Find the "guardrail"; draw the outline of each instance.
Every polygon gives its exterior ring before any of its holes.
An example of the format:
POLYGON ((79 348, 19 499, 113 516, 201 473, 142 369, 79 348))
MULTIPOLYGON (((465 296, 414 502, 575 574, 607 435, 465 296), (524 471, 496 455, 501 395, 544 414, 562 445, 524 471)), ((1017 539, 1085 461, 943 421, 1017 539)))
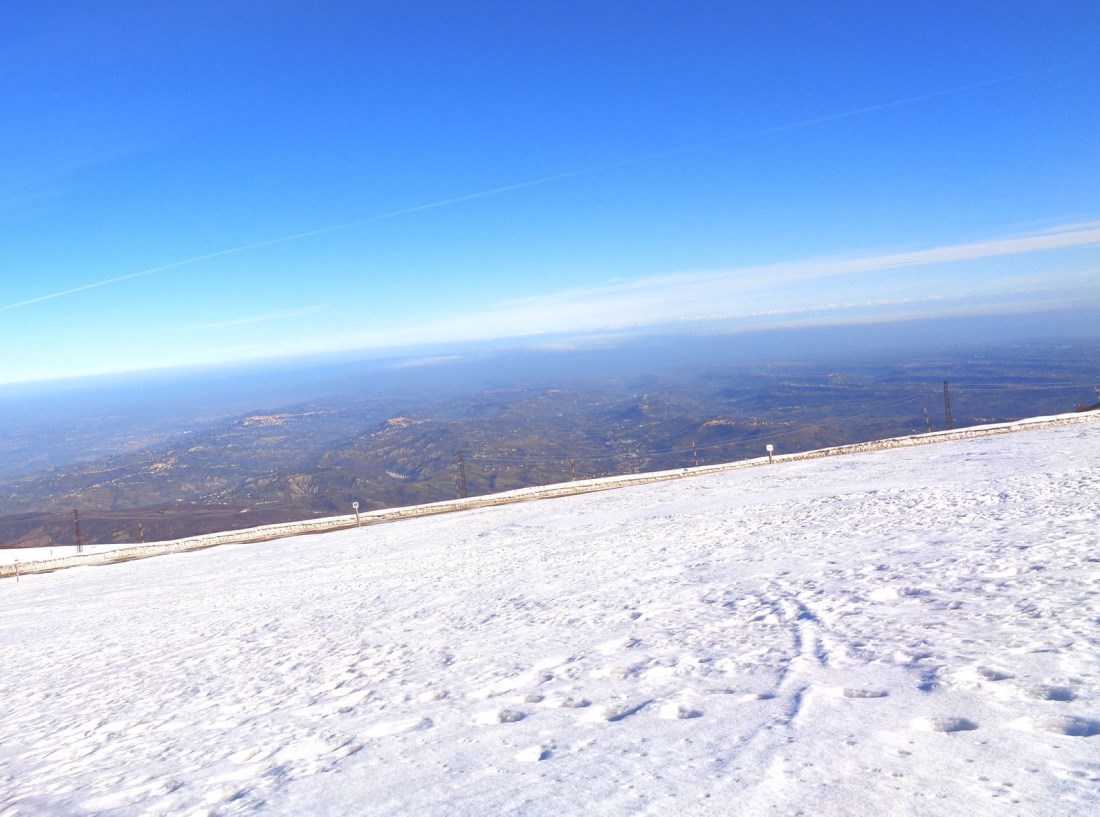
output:
MULTIPOLYGON (((416 517, 586 493, 797 461, 923 445, 1100 421, 1100 411, 1033 418, 1011 422, 891 438, 787 454, 779 454, 729 463, 699 466, 656 472, 596 478, 427 504, 359 513, 359 524, 363 526, 416 517)), ((279 523, 217 534, 206 534, 177 540, 126 547, 94 553, 0 565, 0 578, 52 571, 69 567, 107 564, 160 555, 198 550, 226 544, 242 544, 357 527, 355 514, 289 523, 279 523)))

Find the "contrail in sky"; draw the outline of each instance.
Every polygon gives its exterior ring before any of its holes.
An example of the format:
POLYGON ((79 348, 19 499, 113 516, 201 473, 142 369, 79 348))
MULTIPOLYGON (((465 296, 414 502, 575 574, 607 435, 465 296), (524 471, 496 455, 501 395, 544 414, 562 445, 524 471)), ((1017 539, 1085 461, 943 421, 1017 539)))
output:
POLYGON ((1002 84, 1069 67, 1080 63, 1070 63, 1005 76, 799 121, 678 147, 604 164, 584 168, 415 206, 345 223, 292 234, 222 250, 40 296, 0 307, 0 313, 102 287, 191 265, 213 259, 347 229, 405 215, 499 195, 566 179, 593 174, 732 142, 804 128, 977 89, 1002 84))
POLYGON ((198 263, 216 258, 289 242, 346 229, 403 215, 496 195, 571 177, 595 172, 622 164, 645 160, 640 158, 601 167, 588 168, 536 179, 425 204, 401 209, 363 219, 283 236, 230 248, 189 258, 163 265, 40 296, 0 307, 0 313, 46 301, 198 263))

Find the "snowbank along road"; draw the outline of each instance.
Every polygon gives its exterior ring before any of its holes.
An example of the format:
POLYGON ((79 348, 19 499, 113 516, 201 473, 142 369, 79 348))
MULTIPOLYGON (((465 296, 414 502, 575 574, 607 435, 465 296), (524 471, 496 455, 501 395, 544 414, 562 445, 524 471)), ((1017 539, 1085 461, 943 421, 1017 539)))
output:
POLYGON ((747 470, 260 544, 246 544, 31 576, 0 584, 0 701, 0 815, 159 814, 513 814, 1093 815, 1100 812, 1100 424, 1088 424, 747 470))

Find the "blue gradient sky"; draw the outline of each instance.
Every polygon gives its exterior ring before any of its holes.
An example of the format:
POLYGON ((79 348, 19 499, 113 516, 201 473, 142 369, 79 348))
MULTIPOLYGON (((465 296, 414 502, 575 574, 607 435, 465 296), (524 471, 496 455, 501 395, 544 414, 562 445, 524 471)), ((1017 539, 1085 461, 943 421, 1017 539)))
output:
POLYGON ((1100 307, 1100 3, 1078 2, 457 2, 45 2, 8 8, 0 39, 0 383, 287 355, 497 338, 595 334, 653 326, 752 328, 934 316, 1100 307))

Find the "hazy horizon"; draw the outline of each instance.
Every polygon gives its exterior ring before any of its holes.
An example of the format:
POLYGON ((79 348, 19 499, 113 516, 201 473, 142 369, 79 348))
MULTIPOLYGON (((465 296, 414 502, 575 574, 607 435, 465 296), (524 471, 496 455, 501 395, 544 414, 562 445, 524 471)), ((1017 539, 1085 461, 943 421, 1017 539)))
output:
POLYGON ((732 330, 717 323, 706 330, 664 326, 603 333, 559 333, 497 340, 292 355, 86 374, 78 377, 45 377, 0 384, 0 402, 37 394, 55 394, 179 381, 232 379, 247 374, 260 375, 365 365, 380 372, 439 368, 518 355, 534 355, 564 361, 579 353, 628 351, 640 347, 665 347, 674 356, 690 348, 694 354, 734 355, 735 359, 766 361, 775 357, 818 360, 904 352, 933 354, 947 350, 953 345, 975 346, 1013 343, 1100 342, 1100 328, 1090 307, 1046 312, 991 316, 987 315, 913 318, 882 322, 803 325, 732 330))

